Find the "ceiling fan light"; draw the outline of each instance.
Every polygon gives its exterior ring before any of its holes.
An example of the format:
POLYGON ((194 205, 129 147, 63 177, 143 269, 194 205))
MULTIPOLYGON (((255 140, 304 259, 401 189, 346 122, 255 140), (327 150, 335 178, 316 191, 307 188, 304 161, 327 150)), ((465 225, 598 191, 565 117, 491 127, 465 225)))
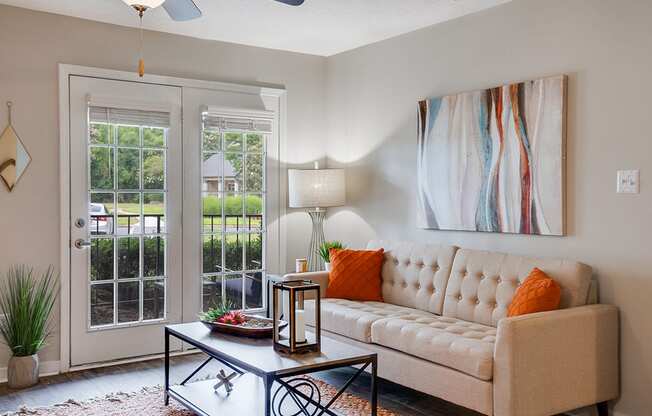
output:
POLYGON ((147 9, 151 8, 155 8, 161 6, 164 2, 166 0, 123 0, 126 4, 133 7, 136 6, 141 6, 147 9))

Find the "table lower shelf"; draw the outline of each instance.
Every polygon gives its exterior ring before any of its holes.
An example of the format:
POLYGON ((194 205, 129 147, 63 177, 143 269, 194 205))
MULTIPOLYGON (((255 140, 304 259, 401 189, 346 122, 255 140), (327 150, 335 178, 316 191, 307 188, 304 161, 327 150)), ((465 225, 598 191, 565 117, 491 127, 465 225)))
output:
POLYGON ((264 415, 264 404, 265 392, 264 385, 261 379, 251 374, 244 374, 233 381, 234 389, 228 396, 222 387, 216 392, 212 389, 217 380, 207 380, 172 386, 170 388, 169 394, 171 398, 175 399, 196 412, 205 415, 228 414, 257 415, 264 415))
MULTIPOLYGON (((224 415, 247 415, 256 416, 265 414, 265 390, 263 381, 259 377, 247 373, 233 380, 234 388, 228 396, 222 387, 216 393, 213 388, 217 380, 205 380, 179 385, 171 386, 169 390, 169 396, 191 410, 203 416, 224 415)), ((295 414, 297 409, 289 399, 282 404, 281 414, 295 414)), ((272 394, 280 387, 279 383, 274 383, 272 394)))

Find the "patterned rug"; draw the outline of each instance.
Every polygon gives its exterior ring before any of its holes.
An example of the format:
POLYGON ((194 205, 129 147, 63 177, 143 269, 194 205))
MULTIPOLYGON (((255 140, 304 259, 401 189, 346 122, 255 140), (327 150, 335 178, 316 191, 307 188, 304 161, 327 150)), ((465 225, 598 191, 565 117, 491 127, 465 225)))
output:
MULTIPOLYGON (((159 386, 143 388, 140 392, 130 393, 120 392, 83 402, 78 402, 72 399, 60 404, 49 407, 37 408, 28 408, 24 407, 13 413, 7 413, 2 416, 137 416, 194 416, 193 412, 188 411, 172 399, 170 401, 170 406, 164 406, 162 388, 159 386)), ((349 416, 363 416, 370 415, 370 405, 368 401, 345 392, 332 406, 331 410, 349 416)), ((312 378, 310 379, 318 386, 322 394, 322 404, 328 402, 337 392, 336 388, 320 380, 312 378)), ((394 413, 379 407, 378 416, 399 416, 394 413)))

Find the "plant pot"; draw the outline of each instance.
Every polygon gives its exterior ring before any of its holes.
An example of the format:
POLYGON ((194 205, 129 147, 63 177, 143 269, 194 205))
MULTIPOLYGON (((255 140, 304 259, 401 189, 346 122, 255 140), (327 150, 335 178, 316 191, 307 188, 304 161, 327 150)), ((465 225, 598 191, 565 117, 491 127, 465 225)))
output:
POLYGON ((326 262, 324 263, 325 267, 325 271, 330 272, 331 272, 332 269, 331 264, 330 262, 326 262))
POLYGON ((37 354, 22 357, 12 356, 9 361, 7 373, 8 379, 8 386, 13 389, 19 389, 32 386, 38 383, 39 379, 39 359, 37 354))

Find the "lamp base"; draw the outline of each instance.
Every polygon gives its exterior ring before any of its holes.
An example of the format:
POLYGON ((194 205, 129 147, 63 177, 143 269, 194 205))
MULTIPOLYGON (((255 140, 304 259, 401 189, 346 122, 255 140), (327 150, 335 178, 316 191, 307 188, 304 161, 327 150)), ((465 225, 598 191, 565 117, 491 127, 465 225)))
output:
POLYGON ((324 262, 320 255, 319 257, 318 250, 325 241, 323 229, 323 224, 325 217, 326 210, 315 210, 313 211, 307 211, 312 221, 312 234, 309 248, 308 259, 308 267, 309 271, 320 271, 324 270, 324 262))

